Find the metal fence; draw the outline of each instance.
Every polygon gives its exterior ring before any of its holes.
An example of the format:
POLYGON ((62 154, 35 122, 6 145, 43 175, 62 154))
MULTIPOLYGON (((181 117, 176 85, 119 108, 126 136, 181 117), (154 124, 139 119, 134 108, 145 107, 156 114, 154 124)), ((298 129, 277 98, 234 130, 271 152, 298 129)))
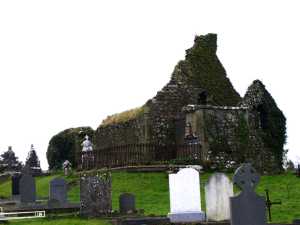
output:
POLYGON ((93 157, 87 157, 86 159, 94 161, 92 162, 84 162, 85 158, 81 155, 81 156, 77 158, 81 160, 77 164, 82 166, 83 168, 90 167, 98 168, 107 167, 129 166, 134 165, 142 165, 162 163, 173 161, 175 162, 184 161, 201 161, 203 158, 200 144, 173 145, 166 145, 144 144, 127 144, 129 145, 114 146, 106 148, 101 149, 97 149, 93 151, 93 157))

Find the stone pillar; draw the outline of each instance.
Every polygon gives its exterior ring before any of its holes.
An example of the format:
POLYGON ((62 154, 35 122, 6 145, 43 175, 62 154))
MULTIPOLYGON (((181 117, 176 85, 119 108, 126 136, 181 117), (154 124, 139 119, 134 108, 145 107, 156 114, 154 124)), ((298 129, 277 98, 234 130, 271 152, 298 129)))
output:
POLYGON ((111 173, 102 173, 94 176, 82 176, 80 182, 80 215, 87 217, 98 217, 107 214, 111 213, 112 209, 111 177, 111 173))

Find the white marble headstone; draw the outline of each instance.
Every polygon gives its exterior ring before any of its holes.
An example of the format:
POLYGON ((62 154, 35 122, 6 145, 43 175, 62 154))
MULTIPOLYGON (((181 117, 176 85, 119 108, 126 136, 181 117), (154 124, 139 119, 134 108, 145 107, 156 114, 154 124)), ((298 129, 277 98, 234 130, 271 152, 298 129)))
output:
POLYGON ((171 211, 169 215, 171 222, 187 222, 200 221, 204 219, 204 215, 201 211, 200 185, 199 173, 194 169, 190 168, 186 168, 181 170, 176 174, 170 174, 169 177, 170 204, 171 211))
POLYGON ((218 221, 229 220, 230 218, 230 199, 233 195, 233 185, 229 178, 224 174, 222 173, 214 173, 209 179, 205 186, 206 213, 207 217, 208 220, 213 221, 218 221))

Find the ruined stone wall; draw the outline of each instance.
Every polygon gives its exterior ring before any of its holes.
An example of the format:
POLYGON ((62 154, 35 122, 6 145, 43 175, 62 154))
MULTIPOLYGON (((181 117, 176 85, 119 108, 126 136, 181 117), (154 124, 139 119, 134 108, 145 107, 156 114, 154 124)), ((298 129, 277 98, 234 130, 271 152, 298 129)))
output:
POLYGON ((270 94, 265 89, 261 82, 255 81, 249 88, 243 100, 235 90, 227 76, 224 68, 217 57, 217 37, 214 33, 201 36, 196 36, 193 47, 187 50, 185 58, 176 65, 171 77, 171 81, 160 90, 156 96, 146 102, 142 107, 143 113, 122 122, 112 122, 100 125, 96 131, 94 141, 96 149, 104 148, 121 145, 143 143, 151 143, 164 145, 184 143, 184 131, 186 124, 186 120, 190 120, 201 143, 203 150, 212 164, 219 167, 240 162, 252 162, 260 171, 273 171, 278 170, 282 167, 283 147, 285 140, 285 118, 270 94), (188 109, 185 112, 181 109, 188 105, 207 105, 188 109))
POLYGON ((259 80, 255 80, 249 87, 242 102, 242 105, 247 106, 255 116, 257 122, 254 124, 256 132, 260 139, 263 143, 263 148, 259 149, 263 152, 262 157, 260 160, 266 169, 267 170, 275 172, 279 172, 282 170, 283 158, 285 153, 284 149, 284 145, 286 142, 286 119, 282 111, 278 107, 275 101, 271 95, 266 89, 263 83, 259 80))
POLYGON ((157 94, 153 99, 149 100, 144 107, 144 113, 138 117, 121 123, 106 125, 100 125, 95 133, 95 144, 97 149, 105 148, 113 146, 121 145, 142 143, 167 144, 175 144, 176 140, 175 133, 175 125, 176 119, 182 115, 181 108, 191 102, 196 104, 198 94, 201 89, 190 86, 190 87, 172 81, 160 91, 157 94))
MULTIPOLYGON (((227 168, 235 169, 240 163, 249 162, 257 169, 262 172, 274 172, 280 170, 274 154, 265 143, 263 137, 263 130, 261 126, 260 115, 257 111, 245 106, 239 107, 222 107, 205 105, 189 105, 182 110, 186 113, 185 123, 191 124, 193 133, 200 141, 204 155, 206 159, 206 163, 212 168, 221 170, 227 168)), ((184 136, 181 136, 181 141, 184 141, 184 136)))
POLYGON ((249 117, 247 108, 235 107, 223 107, 196 105, 191 105, 184 108, 184 112, 186 113, 186 122, 191 124, 194 135, 197 136, 202 146, 206 160, 212 163, 211 167, 223 168, 230 165, 235 166, 236 162, 244 161, 241 157, 245 155, 240 151, 246 151, 247 146, 245 146, 248 141, 249 117))
POLYGON ((144 140, 144 143, 152 143, 165 145, 168 144, 174 144, 177 142, 175 126, 177 122, 184 116, 181 111, 183 107, 189 104, 198 104, 200 93, 205 93, 205 101, 215 105, 236 105, 241 99, 239 95, 235 90, 227 77, 226 72, 219 60, 216 54, 217 44, 217 37, 214 33, 201 36, 196 36, 194 46, 187 50, 185 60, 180 61, 176 66, 171 76, 170 82, 159 91, 156 96, 148 101, 143 107, 147 108, 147 112, 142 119, 138 118, 130 120, 124 123, 111 124, 107 126, 100 126, 96 132, 96 140, 98 148, 111 145, 120 145, 126 143, 140 143, 144 140))
POLYGON ((95 139, 94 144, 96 149, 100 149, 115 146, 131 144, 145 143, 147 138, 146 127, 145 115, 141 115, 140 117, 121 123, 102 126, 98 127, 95 133, 95 139))
POLYGON ((162 144, 176 144, 176 137, 175 126, 176 122, 182 115, 181 111, 182 107, 190 103, 197 103, 197 97, 201 89, 199 88, 178 83, 176 81, 172 81, 164 87, 157 95, 146 104, 149 109, 148 117, 149 131, 149 142, 153 143, 162 144))

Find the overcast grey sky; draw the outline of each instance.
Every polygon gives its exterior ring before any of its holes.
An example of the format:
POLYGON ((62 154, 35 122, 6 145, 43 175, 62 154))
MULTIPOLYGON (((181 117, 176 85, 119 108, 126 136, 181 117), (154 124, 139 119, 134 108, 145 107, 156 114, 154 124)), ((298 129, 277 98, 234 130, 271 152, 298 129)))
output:
POLYGON ((35 146, 43 168, 47 169, 46 152, 50 138, 57 133, 70 127, 89 126, 96 128, 107 115, 142 105, 166 84, 177 62, 184 58, 185 50, 193 45, 194 36, 209 33, 218 33, 218 55, 227 72, 229 78, 238 92, 243 96, 247 88, 254 79, 261 79, 287 118, 288 136, 286 148, 290 149, 289 158, 300 161, 300 152, 297 131, 299 112, 299 69, 300 40, 299 23, 300 19, 299 6, 296 0, 284 1, 240 1, 214 1, 158 0, 144 1, 140 0, 100 1, 54 0, 48 1, 36 0, 18 1, 0 1, 0 102, 1 106, 0 123, 0 152, 5 151, 10 144, 19 158, 24 161, 32 143, 35 146))

